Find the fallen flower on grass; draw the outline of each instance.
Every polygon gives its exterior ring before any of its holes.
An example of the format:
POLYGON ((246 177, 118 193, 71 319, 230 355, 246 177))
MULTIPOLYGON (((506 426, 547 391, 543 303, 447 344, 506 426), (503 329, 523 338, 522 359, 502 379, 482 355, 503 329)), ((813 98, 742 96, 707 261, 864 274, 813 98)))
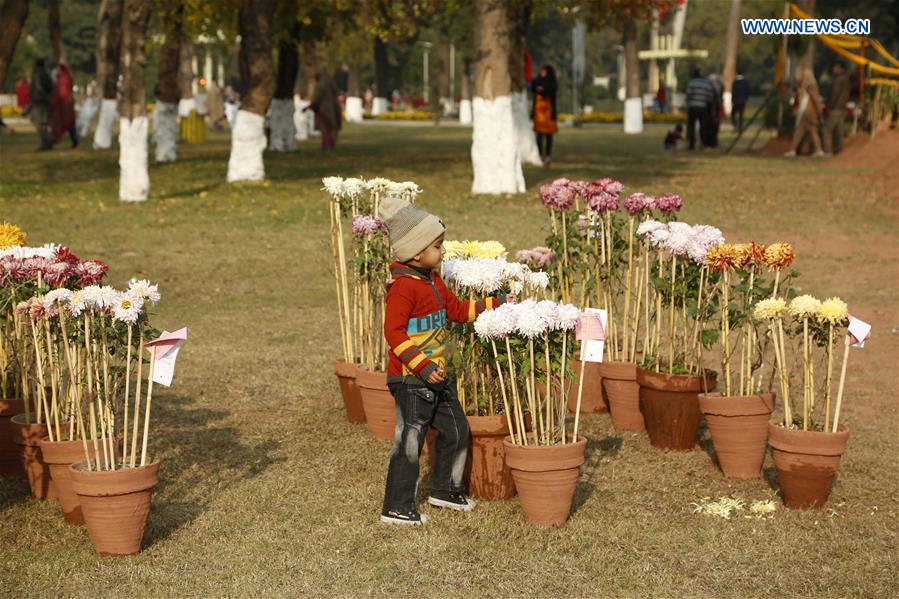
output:
MULTIPOLYGON (((692 503, 694 513, 698 513, 730 520, 732 516, 746 508, 746 503, 743 499, 730 497, 722 497, 716 500, 709 497, 704 497, 697 503, 692 503)), ((748 509, 750 513, 743 518, 770 519, 776 510, 776 504, 770 499, 752 501, 748 509)))

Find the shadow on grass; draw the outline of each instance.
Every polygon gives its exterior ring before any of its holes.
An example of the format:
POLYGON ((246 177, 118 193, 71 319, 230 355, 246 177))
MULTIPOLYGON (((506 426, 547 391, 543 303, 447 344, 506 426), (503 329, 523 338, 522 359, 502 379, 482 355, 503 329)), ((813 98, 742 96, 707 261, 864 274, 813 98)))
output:
POLYGON ((586 450, 586 460, 584 465, 583 474, 577 485, 572 506, 572 513, 576 513, 591 497, 596 488, 595 478, 600 471, 599 466, 604 459, 613 458, 617 456, 623 444, 623 438, 616 436, 607 436, 599 439, 588 439, 586 450))
POLYGON ((205 408, 191 409, 192 399, 175 396, 162 398, 154 405, 158 434, 150 439, 156 447, 172 448, 161 455, 160 482, 156 490, 144 540, 145 548, 165 539, 198 518, 216 497, 216 491, 257 477, 275 464, 286 460, 272 455, 280 448, 280 441, 268 441, 252 444, 242 443, 237 427, 214 425, 227 417, 229 412, 205 408))
POLYGON ((23 503, 27 501, 31 495, 29 485, 24 477, 0 477, 0 511, 5 510, 15 505, 23 503))

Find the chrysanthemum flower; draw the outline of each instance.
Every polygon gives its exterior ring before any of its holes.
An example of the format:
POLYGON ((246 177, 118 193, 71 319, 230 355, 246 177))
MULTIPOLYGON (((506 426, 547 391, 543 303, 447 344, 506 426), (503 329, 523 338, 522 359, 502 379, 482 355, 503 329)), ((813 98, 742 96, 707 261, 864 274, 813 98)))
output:
POLYGON ((0 223, 0 250, 12 247, 22 246, 25 244, 27 235, 17 226, 8 222, 0 223))
POLYGON ((545 333, 549 324, 538 310, 536 303, 532 300, 526 300, 518 304, 514 304, 516 315, 516 331, 520 336, 531 339, 541 336, 545 333))
POLYGON ((790 314, 797 318, 811 318, 816 316, 821 306, 821 301, 810 295, 806 294, 797 297, 792 300, 789 306, 789 310, 790 314))
POLYGON ((102 281, 109 267, 103 262, 95 260, 84 260, 73 266, 73 273, 76 278, 76 283, 83 286, 96 285, 102 281))
POLYGON ((787 307, 785 299, 779 298, 767 298, 756 303, 753 309, 753 315, 754 319, 762 321, 767 320, 771 320, 782 316, 787 307))
POLYGON ((59 304, 67 305, 71 301, 73 294, 71 290, 63 288, 53 289, 44 296, 44 308, 49 311, 52 306, 59 304))
POLYGON ((580 309, 576 306, 572 304, 560 304, 559 309, 559 329, 565 331, 573 330, 577 325, 580 318, 580 309))
POLYGON ((732 270, 738 267, 741 259, 741 253, 737 246, 733 244, 723 244, 709 249, 706 254, 704 264, 712 270, 721 272, 728 269, 732 270))
POLYGON ((131 325, 136 324, 139 318, 144 302, 143 298, 135 293, 126 291, 117 293, 112 306, 113 315, 115 320, 131 325))
POLYGON ((53 288, 64 286, 72 275, 72 265, 64 261, 59 261, 48 264, 43 270, 44 281, 53 288))
POLYGON ((739 244, 732 244, 733 249, 735 256, 735 268, 743 268, 750 262, 752 254, 752 246, 748 243, 741 243, 739 244))
POLYGON ((640 192, 632 193, 624 199, 623 205, 628 214, 632 216, 636 215, 645 210, 651 210, 655 203, 655 199, 640 192))
POLYGON ((772 270, 779 270, 791 265, 795 256, 794 248, 791 244, 784 242, 779 242, 769 245, 765 250, 765 263, 768 268, 772 270))
POLYGON ((352 217, 352 231, 355 236, 360 237, 373 235, 385 229, 381 219, 372 217, 367 215, 361 215, 357 214, 352 217))
POLYGON ((540 191, 540 199, 542 204, 553 209, 561 212, 567 210, 573 206, 576 198, 576 191, 570 184, 571 182, 565 178, 560 178, 549 184, 541 186, 540 191))
POLYGON ((665 249, 674 255, 679 257, 687 255, 694 240, 694 232, 692 227, 685 223, 675 221, 668 224, 668 230, 669 234, 665 242, 665 249))
POLYGON ((391 180, 381 177, 376 177, 366 181, 366 187, 371 191, 386 191, 391 183, 391 180))
POLYGON ((132 279, 129 284, 128 292, 136 295, 141 298, 146 302, 150 303, 151 306, 155 306, 159 301, 161 296, 158 290, 158 285, 152 284, 146 279, 142 280, 132 279))
POLYGON ((756 266, 762 266, 766 264, 765 256, 766 248, 763 244, 758 244, 753 241, 750 245, 750 262, 756 266))
POLYGON ((351 199, 360 197, 366 189, 365 181, 359 178, 348 178, 343 181, 342 190, 343 196, 351 199))
POLYGON ((330 195, 335 198, 341 198, 343 195, 343 177, 333 176, 331 177, 326 177, 322 179, 323 186, 322 190, 326 191, 330 195))
POLYGON ((832 325, 837 325, 845 323, 848 318, 848 306, 844 301, 837 297, 831 297, 822 302, 819 308, 816 316, 819 322, 828 323, 832 325))
POLYGON ((561 313, 559 305, 552 301, 548 300, 544 300, 536 303, 536 311, 545 319, 547 330, 554 331, 559 329, 561 324, 561 313))
POLYGON ((679 211, 683 205, 683 200, 678 194, 666 194, 656 198, 655 207, 659 209, 659 211, 667 215, 679 211))
POLYGON ((637 236, 641 239, 648 235, 651 235, 655 231, 663 228, 667 229, 667 225, 659 221, 651 219, 641 222, 636 231, 637 236))

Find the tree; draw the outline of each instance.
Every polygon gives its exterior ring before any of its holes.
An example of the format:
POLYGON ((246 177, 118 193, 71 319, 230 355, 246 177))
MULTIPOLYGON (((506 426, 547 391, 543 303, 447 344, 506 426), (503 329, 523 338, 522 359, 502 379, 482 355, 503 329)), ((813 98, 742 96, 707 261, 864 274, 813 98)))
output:
POLYGON ((126 0, 122 22, 122 94, 119 145, 120 143, 120 199, 128 201, 146 201, 149 190, 149 177, 147 165, 147 144, 148 122, 146 115, 144 72, 146 62, 145 55, 145 41, 152 0, 126 0))
POLYGON ((741 4, 741 0, 732 0, 728 24, 725 51, 723 75, 724 82, 723 103, 724 108, 727 115, 731 114, 732 106, 732 90, 733 82, 736 76, 737 49, 740 32, 739 28, 741 4))
POLYGON ((261 180, 265 177, 263 158, 266 141, 264 130, 264 118, 274 93, 275 83, 272 55, 272 28, 275 0, 246 0, 241 6, 238 16, 238 27, 240 35, 239 69, 241 78, 242 102, 232 133, 232 141, 227 178, 228 182, 261 180))
POLYGON ((178 116, 178 106, 181 96, 179 84, 179 69, 183 32, 184 6, 181 2, 171 1, 166 4, 163 21, 165 39, 161 49, 158 81, 156 93, 156 104, 154 110, 154 130, 155 154, 157 162, 174 162, 177 158, 178 116))
POLYGON ((102 95, 99 120, 94 135, 94 149, 107 149, 111 147, 115 122, 117 115, 117 91, 119 55, 122 21, 122 0, 101 0, 98 13, 96 62, 97 84, 102 95))
POLYGON ((19 37, 28 15, 28 0, 4 0, 0 13, 0 89, 5 84, 8 68, 12 60, 19 37))
POLYGON ((524 192, 526 187, 522 169, 512 103, 512 94, 520 92, 523 72, 522 56, 517 53, 518 43, 513 41, 514 27, 512 9, 515 0, 475 0, 475 35, 474 78, 475 96, 472 104, 474 121, 472 146, 471 151, 473 170, 472 193, 492 194, 524 192))
POLYGON ((296 128, 294 122, 294 114, 295 108, 293 96, 299 67, 299 58, 296 39, 299 33, 299 23, 297 19, 297 7, 295 1, 279 2, 276 22, 285 24, 278 30, 278 65, 274 97, 271 104, 271 129, 270 150, 287 152, 296 150, 296 128))
POLYGON ((48 0, 47 4, 48 16, 48 24, 50 39, 54 62, 57 64, 66 62, 66 59, 60 24, 59 0, 48 0))

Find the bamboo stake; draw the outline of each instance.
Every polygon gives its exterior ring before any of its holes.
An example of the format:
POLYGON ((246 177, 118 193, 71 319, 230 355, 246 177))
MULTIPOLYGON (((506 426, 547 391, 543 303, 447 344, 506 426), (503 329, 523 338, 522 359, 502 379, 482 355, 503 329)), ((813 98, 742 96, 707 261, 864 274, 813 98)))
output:
POLYGON ((135 467, 137 443, 139 428, 139 420, 141 404, 142 371, 143 365, 144 338, 143 332, 140 328, 138 331, 139 337, 139 343, 137 363, 137 374, 135 388, 135 397, 134 414, 132 426, 131 446, 129 463, 131 468, 135 467))
POLYGON ((513 400, 516 405, 516 410, 519 420, 519 429, 521 436, 520 440, 522 445, 527 445, 526 428, 519 395, 518 390, 517 379, 511 345, 508 337, 505 337, 505 342, 507 354, 509 362, 510 376, 510 384, 513 396, 513 400))
POLYGON ((535 415, 537 423, 534 430, 534 436, 535 444, 539 446, 538 428, 540 432, 540 437, 545 437, 545 433, 544 424, 542 420, 542 415, 537 404, 535 381, 535 363, 533 338, 528 338, 528 347, 530 359, 530 368, 528 380, 528 398, 530 403, 531 413, 535 415))
MULTIPOLYGON (((47 427, 50 441, 52 442, 56 440, 50 421, 50 416, 49 407, 47 403, 44 374, 37 334, 33 322, 30 327, 31 329, 35 353, 36 364, 38 375, 38 385, 39 383, 38 395, 40 402, 39 407, 43 406, 46 415, 47 427)), ((40 420, 40 412, 38 415, 38 424, 40 420)))
POLYGON ((632 215, 628 217, 628 259, 625 283, 624 312, 623 324, 624 328, 623 353, 625 356, 629 356, 629 322, 631 293, 633 262, 633 252, 634 218, 632 215))
MULTIPOLYGON (((92 439, 94 450, 94 454, 97 461, 97 471, 102 470, 99 460, 100 453, 99 450, 99 445, 97 431, 97 427, 94 404, 90 402, 89 407, 89 413, 92 439)), ((88 462, 90 461, 88 457, 88 462)))
POLYGON ((831 392, 833 357, 833 324, 829 322, 828 329, 828 338, 826 350, 827 358, 826 389, 825 387, 825 421, 824 432, 830 428, 831 402, 831 392))
POLYGON ((577 437, 579 425, 579 418, 582 399, 584 374, 586 369, 585 367, 585 363, 582 359, 579 378, 578 391, 572 437, 572 443, 577 443, 578 439, 577 437))
POLYGON ((124 399, 123 420, 122 466, 125 465, 129 446, 128 441, 129 406, 132 351, 132 339, 133 325, 129 324, 127 332, 126 370, 124 399))
POLYGON ((546 331, 544 334, 545 348, 546 385, 546 417, 545 421, 548 434, 551 438, 553 428, 552 421, 553 417, 552 410, 552 394, 551 390, 552 384, 551 369, 549 345, 549 335, 546 331))
POLYGON ((674 333, 675 335, 675 299, 674 294, 676 273, 677 269, 676 264, 676 257, 672 254, 671 261, 670 294, 669 303, 669 328, 668 332, 669 346, 669 355, 668 374, 672 374, 675 358, 674 350, 675 346, 674 333))
POLYGON ((146 466, 149 429, 150 412, 151 408, 153 385, 153 378, 155 363, 155 350, 151 354, 145 411, 142 446, 141 460, 140 467, 146 466))
POLYGON ((729 340, 729 288, 730 284, 729 279, 729 269, 725 267, 723 274, 724 281, 723 286, 722 328, 724 360, 725 390, 725 395, 731 397, 730 359, 731 355, 731 350, 729 340))
POLYGON ((803 430, 808 430, 809 408, 809 361, 808 330, 808 317, 803 317, 803 392, 803 430))
POLYGON ((838 427, 845 380, 850 346, 850 335, 847 331, 844 342, 843 360, 841 366, 841 371, 837 394, 832 431, 834 433, 838 432, 838 427))
POLYGON ((562 445, 566 443, 566 431, 567 405, 567 393, 565 387, 565 380, 567 352, 567 343, 568 333, 563 331, 562 344, 561 369, 560 374, 560 388, 563 399, 560 406, 560 426, 562 445))
POLYGON ((514 442, 515 436, 515 428, 513 428, 512 419, 502 371, 498 358, 498 354, 495 342, 495 339, 491 338, 491 344, 494 356, 494 361, 498 376, 500 385, 501 394, 503 401, 504 412, 506 416, 507 425, 514 442))

